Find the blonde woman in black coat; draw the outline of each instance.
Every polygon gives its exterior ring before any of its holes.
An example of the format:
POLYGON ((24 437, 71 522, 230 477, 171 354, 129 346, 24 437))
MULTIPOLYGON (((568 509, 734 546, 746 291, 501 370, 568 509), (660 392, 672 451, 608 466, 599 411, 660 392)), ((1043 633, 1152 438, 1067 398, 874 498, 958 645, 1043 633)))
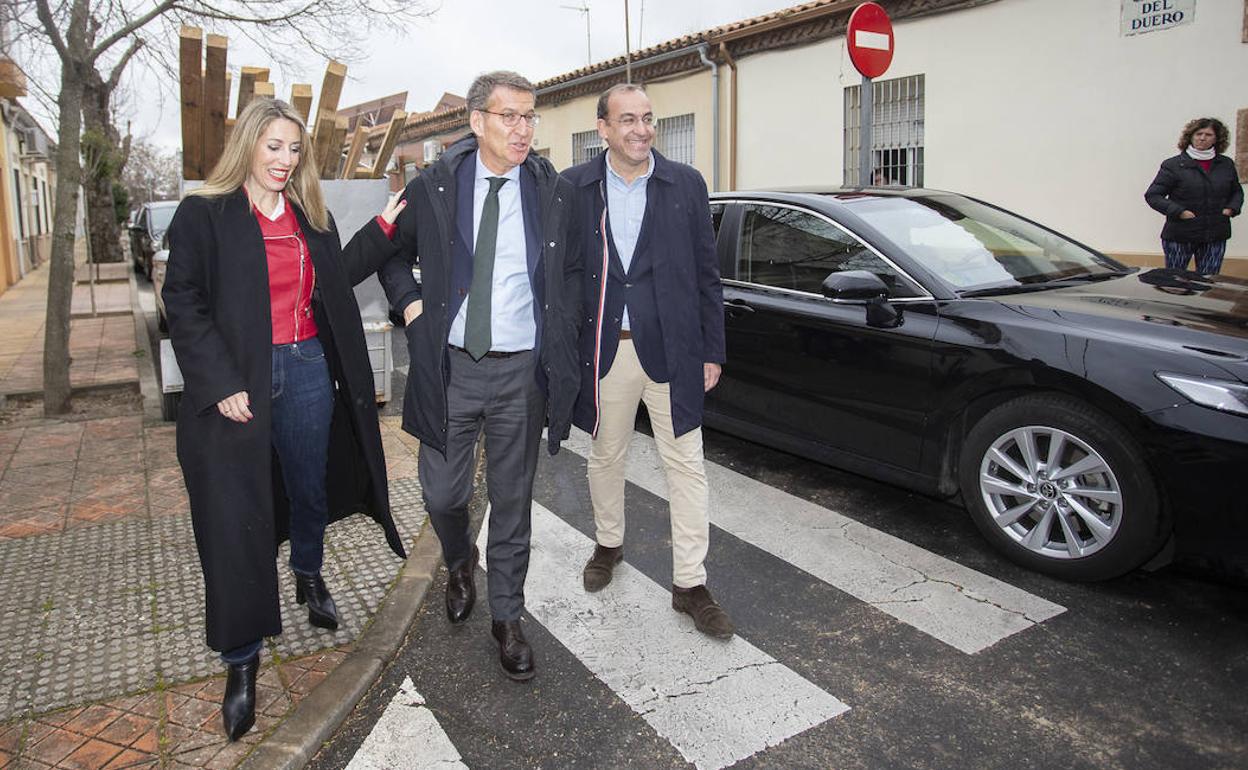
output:
POLYGON ((297 602, 307 605, 310 624, 336 629, 339 613, 321 574, 326 523, 360 511, 377 520, 396 555, 406 555, 391 518, 371 369, 353 286, 375 271, 394 252, 387 236, 402 205, 396 198, 344 248, 323 201, 306 126, 288 104, 272 99, 255 99, 240 114, 221 159, 204 184, 181 203, 169 228, 170 255, 163 293, 171 340, 185 383, 177 425, 177 450, 190 500, 192 521, 205 583, 207 641, 229 667, 222 709, 227 736, 235 741, 254 724, 255 686, 262 637, 281 633, 276 547, 289 536, 297 602))
POLYGON ((1230 218, 1238 215, 1242 209, 1244 194, 1234 163, 1224 153, 1229 145, 1229 132, 1222 122, 1213 118, 1198 118, 1188 122, 1181 133, 1178 144, 1179 154, 1164 161, 1144 196, 1148 204, 1167 218, 1161 234, 1167 269, 1186 269, 1194 259, 1197 272, 1206 275, 1218 274, 1231 235, 1230 218))

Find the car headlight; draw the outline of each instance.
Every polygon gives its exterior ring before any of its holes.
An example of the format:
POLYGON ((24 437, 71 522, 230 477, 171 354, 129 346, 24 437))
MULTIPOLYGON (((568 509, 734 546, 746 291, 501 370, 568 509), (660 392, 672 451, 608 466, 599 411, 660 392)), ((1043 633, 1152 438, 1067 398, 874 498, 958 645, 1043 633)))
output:
POLYGON ((1163 382, 1196 404, 1222 411, 1248 416, 1248 385, 1240 382, 1160 372, 1155 375, 1163 382))

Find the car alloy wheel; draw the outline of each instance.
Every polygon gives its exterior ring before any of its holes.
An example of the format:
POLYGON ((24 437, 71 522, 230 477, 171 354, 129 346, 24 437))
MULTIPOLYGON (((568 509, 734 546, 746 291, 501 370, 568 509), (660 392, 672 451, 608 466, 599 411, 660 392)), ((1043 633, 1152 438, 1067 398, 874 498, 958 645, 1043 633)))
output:
POLYGON ((1121 524, 1123 510, 1121 489, 1112 468, 1098 452, 1075 435, 1053 427, 1032 425, 1008 431, 991 444, 980 463, 979 491, 995 523, 1005 535, 1032 552, 1047 558, 1079 558, 1091 555, 1112 541, 1121 524))
POLYGON ((963 443, 958 472, 961 494, 974 522, 987 539, 1007 557, 1023 566, 1065 579, 1094 580, 1113 578, 1141 565, 1162 548, 1172 529, 1143 450, 1129 432, 1111 415, 1071 396, 1055 394, 1037 394, 1019 397, 996 406, 974 424, 963 443))

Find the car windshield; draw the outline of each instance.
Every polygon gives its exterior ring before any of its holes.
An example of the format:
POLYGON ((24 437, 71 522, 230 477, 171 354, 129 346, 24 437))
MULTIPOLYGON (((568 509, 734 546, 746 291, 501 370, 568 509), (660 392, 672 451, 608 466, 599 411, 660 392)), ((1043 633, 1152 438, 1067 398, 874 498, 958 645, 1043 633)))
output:
POLYGON ((167 229, 176 211, 176 205, 168 206, 152 206, 150 209, 151 227, 154 235, 158 238, 167 229))
POLYGON ((1123 267, 1110 259, 1015 215, 958 195, 947 194, 916 197, 865 197, 841 199, 845 205, 916 261, 961 292, 1042 284, 1068 279, 1084 279, 1121 273, 1123 267))

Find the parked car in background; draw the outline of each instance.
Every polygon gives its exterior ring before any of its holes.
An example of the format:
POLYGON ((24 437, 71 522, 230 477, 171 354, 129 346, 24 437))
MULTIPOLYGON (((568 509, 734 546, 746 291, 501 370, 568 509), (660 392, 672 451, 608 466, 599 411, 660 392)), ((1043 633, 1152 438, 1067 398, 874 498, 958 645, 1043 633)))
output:
POLYGON ((1248 578, 1248 281, 1179 271, 1133 269, 1030 220, 966 196, 920 188, 722 193, 711 196, 724 284, 727 360, 719 386, 707 396, 707 425, 851 471, 933 494, 960 498, 989 542, 1021 565, 1067 579, 1103 579, 1178 557, 1248 578))
POLYGON ((134 213, 129 229, 131 254, 135 271, 140 272, 150 279, 152 275, 152 257, 171 221, 179 201, 155 201, 144 204, 134 213))

